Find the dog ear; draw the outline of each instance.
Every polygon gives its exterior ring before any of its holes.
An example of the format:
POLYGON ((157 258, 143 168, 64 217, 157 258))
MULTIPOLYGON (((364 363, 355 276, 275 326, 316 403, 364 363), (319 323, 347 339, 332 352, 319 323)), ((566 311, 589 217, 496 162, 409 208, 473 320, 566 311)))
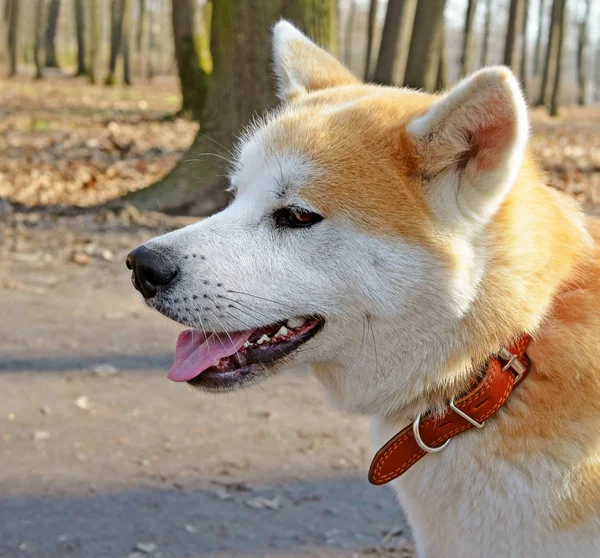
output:
POLYGON ((320 48, 289 22, 281 19, 275 26, 273 32, 273 56, 274 68, 277 80, 277 96, 283 101, 288 101, 307 92, 343 85, 359 83, 357 79, 339 62, 332 55, 320 48))
POLYGON ((430 183, 434 208, 451 219, 457 217, 456 210, 467 220, 480 223, 489 220, 499 207, 515 180, 523 160, 528 134, 528 117, 526 104, 515 76, 506 67, 492 67, 478 72, 464 80, 443 97, 433 103, 424 115, 415 119, 407 125, 407 131, 415 141, 423 162, 423 174, 425 181, 430 183))

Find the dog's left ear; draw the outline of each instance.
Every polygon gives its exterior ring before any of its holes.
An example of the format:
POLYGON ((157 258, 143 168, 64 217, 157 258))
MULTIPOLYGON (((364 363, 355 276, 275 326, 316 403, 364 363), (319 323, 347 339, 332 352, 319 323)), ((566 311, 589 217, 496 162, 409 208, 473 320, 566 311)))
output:
POLYGON ((528 136, 528 117, 526 104, 515 76, 506 67, 495 67, 482 70, 464 80, 447 94, 432 105, 423 116, 417 118, 408 124, 407 131, 414 141, 422 163, 421 173, 427 185, 434 212, 447 220, 465 219, 469 222, 486 223, 499 207, 514 182, 522 164, 528 136))
POLYGON ((281 19, 275 26, 273 32, 273 56, 274 68, 277 80, 277 96, 283 101, 288 101, 307 92, 343 85, 359 83, 357 79, 339 62, 332 55, 320 48, 289 22, 281 19))

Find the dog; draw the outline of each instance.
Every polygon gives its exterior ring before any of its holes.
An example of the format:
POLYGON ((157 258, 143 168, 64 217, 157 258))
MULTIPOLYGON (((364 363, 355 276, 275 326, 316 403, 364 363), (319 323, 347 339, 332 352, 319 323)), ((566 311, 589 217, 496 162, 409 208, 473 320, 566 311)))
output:
POLYGON ((189 328, 180 334, 170 379, 213 392, 233 390, 266 379, 292 363, 308 363, 334 403, 346 411, 371 416, 377 453, 370 478, 377 485, 390 479, 412 527, 419 557, 600 557, 600 222, 585 216, 572 199, 546 186, 528 150, 528 111, 517 81, 506 67, 480 69, 443 95, 361 83, 340 63, 284 19, 274 26, 273 55, 280 107, 248 127, 238 147, 229 183, 236 196, 227 208, 206 220, 150 240, 127 256, 134 283, 149 306, 189 328), (446 427, 446 435, 435 441, 425 434, 446 427), (403 467, 382 473, 395 459, 405 460, 403 467))

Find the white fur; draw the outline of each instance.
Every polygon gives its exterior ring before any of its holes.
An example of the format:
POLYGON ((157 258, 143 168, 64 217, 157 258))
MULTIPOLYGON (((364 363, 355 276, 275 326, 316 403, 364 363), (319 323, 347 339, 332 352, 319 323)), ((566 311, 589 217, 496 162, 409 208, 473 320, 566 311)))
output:
POLYGON ((273 38, 272 47, 273 51, 274 71, 277 81, 276 95, 283 101, 294 95, 305 93, 306 89, 301 76, 288 64, 286 64, 287 54, 287 47, 290 41, 299 41, 311 46, 309 48, 319 48, 294 26, 285 20, 281 20, 273 27, 273 38))

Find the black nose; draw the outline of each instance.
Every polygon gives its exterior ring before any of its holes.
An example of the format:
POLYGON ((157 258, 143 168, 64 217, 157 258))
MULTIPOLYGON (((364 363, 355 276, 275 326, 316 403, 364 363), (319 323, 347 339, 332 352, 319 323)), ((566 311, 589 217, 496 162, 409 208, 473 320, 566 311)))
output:
POLYGON ((140 291, 145 298, 150 298, 155 295, 159 287, 167 286, 175 277, 178 272, 177 266, 172 259, 159 252, 150 249, 142 245, 128 254, 126 261, 127 268, 132 270, 132 282, 135 288, 140 291))

